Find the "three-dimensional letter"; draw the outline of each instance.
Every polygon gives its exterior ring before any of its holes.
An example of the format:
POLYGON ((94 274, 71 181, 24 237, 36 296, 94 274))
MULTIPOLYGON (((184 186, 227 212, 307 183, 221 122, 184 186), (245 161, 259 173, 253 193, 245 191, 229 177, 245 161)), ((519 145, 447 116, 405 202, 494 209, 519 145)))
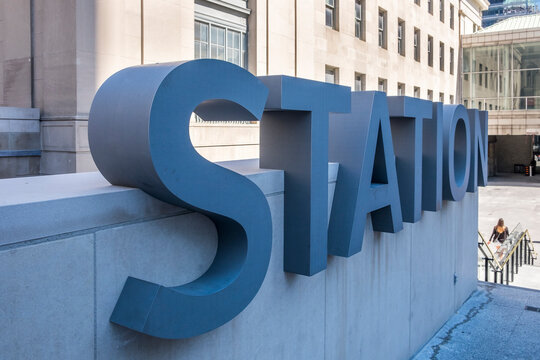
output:
POLYGON ((352 92, 351 97, 351 114, 332 114, 330 118, 329 160, 340 164, 333 202, 328 233, 328 252, 333 255, 348 257, 361 251, 367 215, 371 213, 373 229, 377 231, 394 233, 400 231, 403 227, 394 155, 386 95, 381 92, 352 92))
POLYGON ((89 139, 93 157, 100 171, 112 184, 137 187, 163 201, 203 213, 215 222, 219 238, 216 257, 210 267, 202 276, 190 283, 174 287, 166 287, 140 279, 128 277, 110 319, 114 323, 156 337, 173 339, 188 338, 214 329, 229 321, 244 309, 257 293, 264 279, 270 259, 272 236, 271 216, 266 198, 257 186, 245 177, 208 161, 198 154, 191 144, 188 128, 191 114, 195 112, 205 120, 255 120, 261 118, 268 92, 267 88, 246 70, 226 62, 206 59, 186 62, 138 66, 125 69, 110 77, 97 92, 91 109, 89 121, 89 139))
POLYGON ((328 191, 328 118, 330 112, 350 112, 350 88, 341 86, 286 76, 267 76, 258 78, 269 87, 270 92, 264 115, 261 122, 260 151, 260 166, 264 168, 281 169, 285 170, 284 248, 284 271, 311 276, 325 269, 327 261, 328 191))

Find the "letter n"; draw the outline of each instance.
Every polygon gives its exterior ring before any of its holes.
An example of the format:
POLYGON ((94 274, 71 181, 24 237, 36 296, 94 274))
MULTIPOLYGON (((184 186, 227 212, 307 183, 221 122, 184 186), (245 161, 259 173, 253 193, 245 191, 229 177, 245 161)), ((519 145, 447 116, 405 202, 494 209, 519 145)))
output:
POLYGON ((478 186, 487 186, 488 170, 488 111, 479 111, 475 109, 467 110, 469 116, 469 120, 471 135, 471 153, 470 174, 467 192, 476 192, 478 186))

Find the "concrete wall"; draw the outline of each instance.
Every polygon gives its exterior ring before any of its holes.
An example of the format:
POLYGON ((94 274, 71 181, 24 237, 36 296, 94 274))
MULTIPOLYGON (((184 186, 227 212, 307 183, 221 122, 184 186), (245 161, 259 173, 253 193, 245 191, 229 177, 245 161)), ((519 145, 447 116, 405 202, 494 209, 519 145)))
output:
MULTIPOLYGON (((175 341, 155 339, 112 324, 108 320, 127 275, 169 285, 177 285, 190 281, 203 273, 213 259, 217 243, 215 227, 206 217, 165 204, 136 189, 111 186, 97 173, 0 180, 0 351, 3 359, 37 358, 80 359, 406 359, 416 352, 456 310, 476 287, 476 243, 478 194, 467 194, 462 202, 444 202, 442 211, 435 213, 425 212, 419 223, 405 225, 405 229, 397 234, 372 233, 371 225, 367 225, 363 251, 349 259, 330 257, 327 270, 309 278, 283 272, 283 171, 258 169, 256 160, 222 164, 247 176, 258 185, 265 194, 271 208, 274 233, 272 255, 266 279, 252 303, 236 318, 218 329, 191 339, 175 341)), ((332 200, 338 164, 331 164, 329 181, 329 207, 332 200)))
POLYGON ((22 176, 38 175, 39 171, 41 147, 39 113, 39 109, 27 108, 0 107, 0 178, 6 178, 22 176))
POLYGON ((514 172, 514 164, 519 164, 528 165, 533 157, 533 153, 532 149, 533 143, 533 136, 529 135, 508 135, 504 136, 496 136, 495 149, 495 155, 497 163, 496 172, 506 173, 510 173, 514 172))

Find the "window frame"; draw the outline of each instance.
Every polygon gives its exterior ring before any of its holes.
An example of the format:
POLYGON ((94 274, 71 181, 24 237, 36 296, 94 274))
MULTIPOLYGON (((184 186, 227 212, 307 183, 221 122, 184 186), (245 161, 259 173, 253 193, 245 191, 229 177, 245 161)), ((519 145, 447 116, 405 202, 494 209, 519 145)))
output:
POLYGON ((365 0, 355 0, 355 37, 365 42, 365 0), (360 17, 357 16, 356 7, 358 5, 359 5, 361 10, 360 11, 360 17))
POLYGON ((378 77, 378 90, 386 93, 388 88, 387 87, 387 79, 378 77), (381 86, 381 84, 383 88, 381 91, 381 86))
POLYGON ((449 70, 451 75, 454 75, 454 70, 455 64, 454 62, 455 52, 454 48, 450 47, 450 49, 449 53, 450 57, 449 70))
POLYGON ((450 4, 450 19, 449 17, 450 27, 453 31, 454 30, 455 14, 454 15, 455 9, 455 8, 453 4, 450 4))
POLYGON ((406 88, 406 87, 405 83, 402 83, 398 82, 397 85, 397 96, 405 96, 406 88))
POLYGON ((427 45, 428 59, 428 66, 433 67, 433 43, 434 41, 432 36, 430 35, 428 35, 427 45))
POLYGON ((440 71, 445 71, 445 44, 442 42, 440 42, 439 45, 439 53, 440 71))
POLYGON ((339 0, 325 0, 325 25, 330 28, 334 30, 338 30, 338 19, 337 15, 338 9, 338 5, 339 0), (328 19, 326 15, 326 14, 328 10, 331 11, 332 16, 330 17, 332 24, 329 25, 327 21, 328 19))
POLYGON ((325 81, 326 83, 339 84, 339 68, 334 66, 329 65, 325 65, 325 81), (326 77, 330 71, 334 73, 333 74, 334 82, 328 82, 326 77))
MULTIPOLYGON (((207 30, 207 41, 194 40, 194 59, 199 59, 204 57, 197 57, 197 46, 199 46, 199 54, 201 53, 200 49, 203 42, 207 47, 207 56, 203 58, 218 59, 226 61, 247 69, 248 65, 247 31, 242 31, 238 29, 229 27, 225 25, 211 22, 210 21, 195 19, 194 24, 195 28, 198 24, 206 26, 207 30), (212 28, 216 28, 224 30, 224 44, 220 45, 211 41, 213 41, 212 28), (239 47, 236 48, 229 46, 229 33, 236 33, 239 37, 239 47), (218 47, 223 48, 224 54, 223 60, 218 57, 212 57, 212 45, 216 45, 218 47), (238 51, 239 64, 228 60, 229 58, 229 48, 238 51)), ((195 40, 196 31, 193 35, 195 40)))
POLYGON ((366 75, 362 73, 355 72, 354 83, 354 91, 365 91, 366 87, 365 81, 366 79, 366 75), (360 82, 360 88, 357 87, 357 83, 358 79, 360 82))
POLYGON ((415 61, 420 62, 421 62, 421 31, 420 29, 415 27, 414 30, 413 39, 414 59, 415 61))
POLYGON ((398 19, 398 31, 397 37, 398 49, 398 53, 402 56, 406 56, 406 23, 403 19, 399 18, 398 19), (400 30, 401 28, 401 32, 400 34, 400 30))
POLYGON ((439 18, 442 23, 446 22, 445 21, 445 4, 444 0, 439 0, 439 18))
POLYGON ((387 49, 387 43, 388 45, 387 38, 387 11, 382 8, 379 7, 378 16, 378 44, 380 48, 387 49), (381 17, 382 19, 382 28, 381 25, 381 17))

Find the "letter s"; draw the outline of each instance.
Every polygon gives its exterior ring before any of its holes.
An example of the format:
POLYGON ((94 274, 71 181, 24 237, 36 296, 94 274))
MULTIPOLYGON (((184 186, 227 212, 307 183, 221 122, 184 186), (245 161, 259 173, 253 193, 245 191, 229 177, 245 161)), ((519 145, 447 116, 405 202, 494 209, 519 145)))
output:
POLYGON ((175 287, 166 287, 129 276, 109 321, 155 337, 175 339, 192 337, 214 329, 229 321, 242 311, 256 295, 264 279, 270 259, 272 236, 271 214, 265 196, 257 186, 245 177, 205 160, 192 146, 189 135, 189 118, 193 111, 206 120, 256 120, 261 118, 269 90, 254 76, 242 68, 222 61, 210 60, 196 60, 185 62, 137 66, 125 69, 111 76, 97 92, 90 112, 89 123, 89 138, 91 151, 96 164, 107 180, 113 184, 139 188, 162 201, 203 213, 214 221, 219 236, 217 254, 209 269, 199 278, 190 283, 175 287))

